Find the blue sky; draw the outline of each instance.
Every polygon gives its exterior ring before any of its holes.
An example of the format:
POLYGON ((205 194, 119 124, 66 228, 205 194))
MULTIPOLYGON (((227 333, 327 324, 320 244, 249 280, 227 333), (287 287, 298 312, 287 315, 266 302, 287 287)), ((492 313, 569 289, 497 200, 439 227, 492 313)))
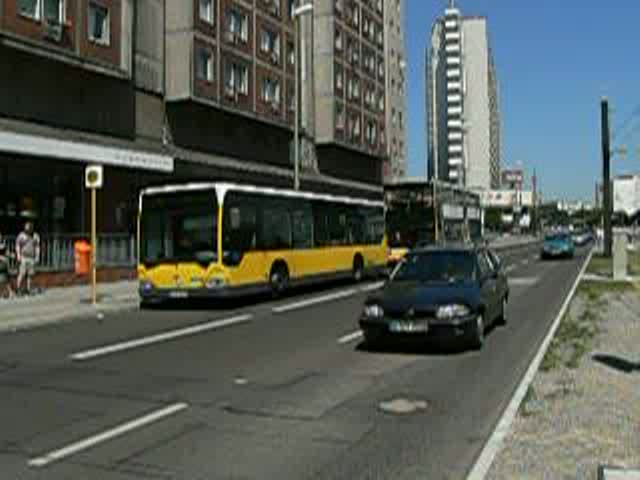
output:
MULTIPOLYGON (((521 160, 529 176, 536 167, 544 197, 592 200, 594 195, 594 181, 601 176, 600 119, 600 97, 607 95, 614 110, 612 114, 612 130, 616 130, 637 110, 633 120, 626 125, 627 136, 620 139, 632 150, 626 159, 616 158, 613 162, 614 173, 640 172, 640 88, 639 36, 640 4, 637 0, 620 0, 612 3, 599 0, 457 0, 464 15, 485 15, 487 19, 500 81, 503 127, 503 165, 510 166, 521 160)), ((424 83, 425 49, 433 22, 444 10, 447 0, 407 0, 407 43, 409 66, 409 175, 424 175, 426 170, 426 149, 424 83)))

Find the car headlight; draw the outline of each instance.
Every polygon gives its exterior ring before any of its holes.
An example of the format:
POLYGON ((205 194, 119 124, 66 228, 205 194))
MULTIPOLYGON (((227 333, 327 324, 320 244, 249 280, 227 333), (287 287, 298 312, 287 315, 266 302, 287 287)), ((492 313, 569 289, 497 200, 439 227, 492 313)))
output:
POLYGON ((370 318, 380 318, 384 316, 384 311, 382 307, 380 305, 376 304, 371 304, 369 305, 365 305, 364 310, 364 316, 370 318))
POLYGON ((449 319, 466 316, 470 314, 470 309, 463 305, 457 304, 448 305, 440 306, 437 311, 436 316, 439 319, 449 319))
POLYGON ((145 281, 140 281, 139 284, 140 289, 144 292, 148 292, 152 290, 154 287, 152 282, 147 280, 145 281))

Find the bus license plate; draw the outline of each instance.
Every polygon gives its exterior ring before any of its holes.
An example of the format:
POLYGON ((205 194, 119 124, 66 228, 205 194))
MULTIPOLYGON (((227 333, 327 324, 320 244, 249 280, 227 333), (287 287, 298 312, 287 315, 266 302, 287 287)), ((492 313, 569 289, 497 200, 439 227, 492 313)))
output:
POLYGON ((171 298, 178 299, 183 299, 188 298, 188 292, 174 291, 169 293, 169 297, 171 298))
POLYGON ((415 323, 417 322, 403 321, 391 321, 390 328, 391 332, 400 333, 426 333, 428 330, 428 324, 425 322, 415 323))

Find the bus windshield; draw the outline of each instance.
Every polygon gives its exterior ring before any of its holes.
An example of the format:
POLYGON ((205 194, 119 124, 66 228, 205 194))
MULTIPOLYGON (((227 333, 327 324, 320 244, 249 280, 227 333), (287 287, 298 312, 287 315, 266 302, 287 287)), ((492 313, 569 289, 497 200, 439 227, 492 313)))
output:
POLYGON ((148 195, 143 197, 140 231, 140 259, 143 264, 152 264, 160 262, 182 262, 203 260, 209 263, 216 262, 218 256, 217 233, 217 223, 218 209, 215 191, 211 190, 204 192, 183 192, 154 195, 148 195))
POLYGON ((388 240, 390 248, 397 248, 414 247, 420 244, 430 244, 434 243, 435 237, 435 227, 433 223, 433 209, 430 207, 424 207, 417 205, 412 205, 409 209, 402 205, 390 205, 386 216, 388 240))

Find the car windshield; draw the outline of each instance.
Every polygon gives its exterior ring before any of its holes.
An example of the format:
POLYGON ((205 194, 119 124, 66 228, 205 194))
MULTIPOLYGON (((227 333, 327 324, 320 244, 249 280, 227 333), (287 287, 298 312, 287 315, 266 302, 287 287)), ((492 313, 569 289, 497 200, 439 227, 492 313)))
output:
POLYGON ((546 242, 565 242, 569 239, 567 235, 560 234, 556 234, 554 235, 548 235, 545 239, 546 242))
POLYGON ((472 253, 467 252, 428 252, 422 253, 409 254, 399 266, 392 278, 393 281, 449 282, 465 281, 473 279, 474 271, 474 265, 472 253))

